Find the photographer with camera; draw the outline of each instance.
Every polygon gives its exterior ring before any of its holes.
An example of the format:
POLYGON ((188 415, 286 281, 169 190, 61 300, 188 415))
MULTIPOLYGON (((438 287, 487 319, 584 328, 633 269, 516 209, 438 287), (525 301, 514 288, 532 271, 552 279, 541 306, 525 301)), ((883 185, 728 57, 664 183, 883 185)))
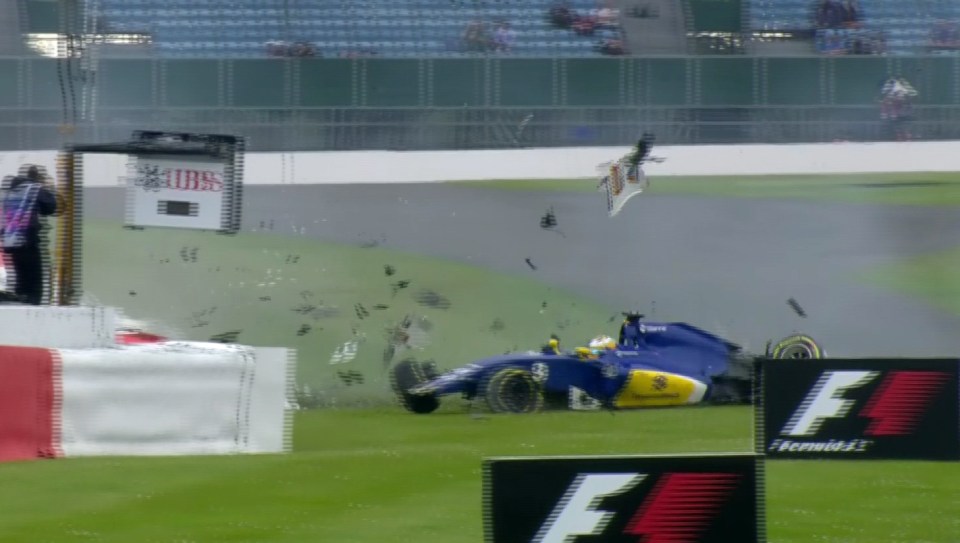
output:
POLYGON ((2 246, 4 254, 4 261, 8 274, 12 269, 14 280, 14 292, 22 302, 34 305, 41 305, 43 298, 44 264, 42 240, 42 231, 45 227, 40 217, 52 215, 57 211, 57 201, 54 187, 47 177, 41 173, 37 166, 31 165, 21 170, 22 174, 5 180, 2 192, 2 246))

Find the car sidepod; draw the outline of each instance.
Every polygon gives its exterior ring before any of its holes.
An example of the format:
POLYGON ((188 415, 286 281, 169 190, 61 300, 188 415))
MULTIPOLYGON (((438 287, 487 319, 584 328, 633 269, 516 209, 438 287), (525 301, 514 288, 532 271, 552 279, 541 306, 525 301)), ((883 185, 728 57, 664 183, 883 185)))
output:
POLYGON ((707 393, 708 387, 705 383, 689 377, 661 371, 636 369, 631 369, 622 388, 617 394, 614 401, 614 406, 618 408, 637 408, 674 406, 695 404, 701 402, 707 393))

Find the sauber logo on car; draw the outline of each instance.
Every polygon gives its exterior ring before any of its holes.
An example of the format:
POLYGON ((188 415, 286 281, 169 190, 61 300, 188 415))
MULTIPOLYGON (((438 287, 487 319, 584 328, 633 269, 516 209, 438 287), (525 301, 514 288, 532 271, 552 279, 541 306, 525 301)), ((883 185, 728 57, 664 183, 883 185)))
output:
MULTIPOLYGON (((694 543, 718 514, 726 499, 739 483, 741 475, 733 473, 666 473, 661 475, 643 501, 633 512, 622 533, 639 537, 639 541, 682 543, 694 543)), ((598 536, 604 533, 616 515, 614 511, 597 509, 603 499, 629 491, 649 477, 646 473, 605 473, 601 474, 580 474, 572 483, 534 539, 534 543, 572 543, 579 536, 598 536)))
MULTIPOLYGON (((949 373, 932 371, 893 371, 888 373, 857 415, 871 420, 863 435, 872 437, 910 435, 932 400, 950 378, 949 373)), ((815 436, 826 419, 847 417, 855 405, 856 401, 843 397, 848 389, 861 387, 875 379, 882 373, 878 371, 825 371, 781 432, 785 436, 810 437, 815 436)))

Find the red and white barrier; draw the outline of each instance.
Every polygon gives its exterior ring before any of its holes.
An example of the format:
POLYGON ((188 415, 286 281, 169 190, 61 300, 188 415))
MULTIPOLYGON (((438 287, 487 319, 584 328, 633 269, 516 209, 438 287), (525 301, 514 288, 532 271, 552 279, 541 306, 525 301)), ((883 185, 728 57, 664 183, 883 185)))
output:
POLYGON ((162 342, 94 349, 54 349, 13 346, 0 346, 0 461, 48 457, 99 455, 182 455, 254 453, 279 453, 289 451, 292 426, 288 400, 294 368, 293 354, 288 349, 187 342, 162 342))
POLYGON ((59 419, 60 401, 60 363, 55 351, 31 347, 1 347, 0 352, 0 461, 22 460, 34 458, 60 456, 59 419))

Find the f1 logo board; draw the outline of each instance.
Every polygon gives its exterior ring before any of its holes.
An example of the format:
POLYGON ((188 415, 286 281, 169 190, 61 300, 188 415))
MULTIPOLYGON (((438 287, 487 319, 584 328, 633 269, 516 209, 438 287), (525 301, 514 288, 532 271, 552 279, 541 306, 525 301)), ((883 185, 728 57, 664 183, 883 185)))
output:
POLYGON ((485 540, 490 543, 626 543, 663 542, 680 543, 759 542, 765 540, 762 456, 747 454, 720 455, 556 457, 491 458, 484 461, 484 492, 485 540))
POLYGON ((950 460, 960 458, 960 361, 953 359, 823 359, 819 360, 763 360, 760 364, 760 391, 756 414, 757 430, 757 452, 772 458, 887 458, 933 460, 950 460))

